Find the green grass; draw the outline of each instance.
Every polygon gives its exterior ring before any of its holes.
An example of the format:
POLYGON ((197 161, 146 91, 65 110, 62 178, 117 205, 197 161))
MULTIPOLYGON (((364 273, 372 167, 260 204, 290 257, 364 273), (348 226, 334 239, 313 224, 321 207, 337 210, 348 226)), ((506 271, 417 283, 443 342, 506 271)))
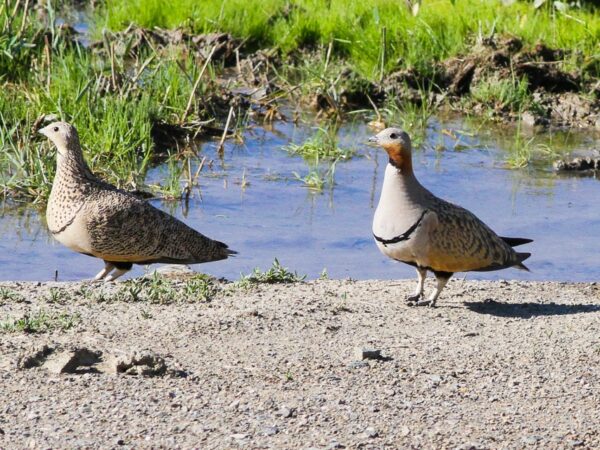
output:
POLYGON ((320 160, 328 160, 335 161, 351 159, 356 153, 355 149, 343 148, 338 145, 338 126, 327 126, 329 127, 318 128, 313 136, 300 144, 291 143, 283 148, 292 155, 298 155, 309 161, 314 163, 320 160))
POLYGON ((277 258, 275 258, 271 266, 268 270, 264 271, 256 267, 251 274, 243 275, 237 284, 244 287, 254 284, 264 283, 268 284, 283 283, 294 283, 303 281, 306 277, 306 275, 299 275, 296 271, 293 272, 281 265, 281 264, 277 258))
MULTIPOLYGON (((154 155, 154 146, 151 136, 152 123, 159 120, 177 124, 185 109, 198 70, 192 57, 158 58, 148 65, 140 76, 136 75, 147 60, 147 55, 122 67, 124 61, 117 62, 114 77, 110 62, 97 53, 92 53, 83 48, 62 46, 56 49, 48 71, 30 73, 27 78, 16 83, 5 83, 0 101, 0 188, 4 196, 17 200, 44 201, 49 194, 55 166, 55 154, 53 146, 44 138, 34 133, 33 126, 37 118, 46 114, 53 114, 56 120, 65 120, 76 124, 87 161, 93 171, 119 187, 136 188, 142 185, 154 155)), ((210 115, 199 103, 194 103, 192 119, 210 115)), ((207 83, 201 83, 197 94, 203 95, 207 83)), ((171 179, 170 190, 175 187, 171 179)))
POLYGON ((106 296, 102 295, 101 301, 147 302, 153 304, 169 304, 181 302, 187 302, 191 303, 200 302, 208 302, 221 290, 212 278, 202 274, 195 275, 182 283, 174 281, 162 276, 155 272, 150 277, 144 277, 128 280, 122 285, 117 293, 111 296, 106 296))
POLYGON ((528 89, 528 83, 526 79, 498 79, 490 78, 474 87, 471 93, 472 101, 480 102, 489 107, 491 111, 508 111, 514 113, 519 113, 531 107, 535 107, 530 91, 528 89))
POLYGON ((336 165, 338 160, 331 161, 326 166, 320 165, 318 158, 309 164, 309 168, 308 172, 304 174, 294 171, 292 174, 296 180, 302 182, 304 186, 315 192, 321 193, 326 187, 331 188, 335 185, 335 173, 336 165))
POLYGON ((0 287, 0 305, 7 303, 20 303, 25 301, 24 296, 17 292, 13 290, 6 287, 0 287))
POLYGON ((49 313, 43 310, 26 314, 19 318, 6 319, 0 322, 0 332, 9 333, 21 332, 26 333, 39 333, 55 331, 66 331, 76 327, 80 321, 80 317, 76 314, 60 313, 49 313))
POLYGON ((581 51, 586 55, 595 55, 600 31, 600 15, 588 8, 571 8, 564 14, 548 5, 535 10, 533 3, 519 1, 505 7, 500 0, 483 1, 475 0, 432 0, 422 2, 418 15, 414 16, 402 0, 372 0, 356 1, 334 0, 267 0, 259 2, 250 2, 243 0, 184 0, 174 3, 157 0, 115 0, 108 3, 99 23, 113 29, 124 29, 131 21, 145 27, 188 27, 197 32, 225 31, 245 39, 255 47, 277 47, 285 54, 304 48, 318 46, 325 47, 332 43, 334 55, 345 59, 364 76, 371 79, 378 78, 383 66, 384 72, 400 67, 413 67, 426 70, 434 62, 464 51, 478 36, 485 37, 495 34, 513 34, 531 45, 541 40, 551 46, 581 51))
MULTIPOLYGON (((573 50, 561 64, 564 69, 584 68, 584 76, 600 75, 600 57, 597 50, 600 36, 600 15, 589 7, 569 9, 565 14, 548 4, 536 10, 530 2, 518 2, 505 7, 500 0, 432 0, 423 2, 416 17, 400 0, 266 0, 258 3, 239 0, 183 0, 175 3, 162 0, 117 0, 100 4, 92 13, 92 36, 102 37, 102 26, 118 31, 133 22, 145 27, 182 27, 196 33, 225 31, 245 40, 243 51, 274 46, 286 62, 272 70, 278 85, 307 100, 319 95, 332 101, 329 113, 338 118, 348 93, 367 93, 386 74, 405 68, 415 68, 424 75, 431 74, 436 62, 469 50, 479 39, 495 35, 515 35, 531 46, 541 40, 550 46, 573 50)), ((35 133, 34 125, 45 114, 77 125, 85 155, 93 171, 119 187, 142 188, 149 168, 155 161, 156 149, 151 134, 153 122, 179 123, 210 119, 224 121, 222 107, 210 99, 217 96, 216 77, 222 74, 220 62, 211 62, 194 90, 203 65, 189 52, 179 49, 160 50, 142 49, 134 58, 113 50, 123 43, 111 44, 109 32, 102 47, 85 48, 70 39, 66 30, 56 26, 54 19, 67 13, 66 3, 59 0, 44 2, 46 15, 40 16, 18 0, 0 1, 0 195, 10 200, 43 203, 49 195, 55 164, 54 147, 35 133)), ((352 155, 351 150, 338 148, 334 128, 320 130, 310 140, 289 149, 310 161, 308 174, 295 175, 308 187, 317 191, 332 183, 336 162, 352 155)), ((488 81, 472 89, 476 101, 518 112, 532 105, 523 80, 488 81)), ((426 91, 422 88, 422 103, 415 105, 390 99, 380 110, 388 123, 399 124, 414 134, 416 146, 433 110, 426 91)), ((182 164, 174 158, 170 163, 170 176, 158 191, 168 198, 182 198, 182 164)), ((236 114, 235 128, 246 122, 243 114, 236 114)))

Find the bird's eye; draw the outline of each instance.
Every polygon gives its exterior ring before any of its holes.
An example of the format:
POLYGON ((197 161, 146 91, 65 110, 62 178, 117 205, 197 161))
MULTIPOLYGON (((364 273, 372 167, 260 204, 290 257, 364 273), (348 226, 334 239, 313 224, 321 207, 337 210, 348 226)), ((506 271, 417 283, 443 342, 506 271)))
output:
POLYGON ((390 136, 391 139, 395 139, 399 136, 395 133, 391 133, 390 136))
POLYGON ((54 127, 53 130, 54 132, 58 132, 59 130, 59 128, 58 127, 54 127))

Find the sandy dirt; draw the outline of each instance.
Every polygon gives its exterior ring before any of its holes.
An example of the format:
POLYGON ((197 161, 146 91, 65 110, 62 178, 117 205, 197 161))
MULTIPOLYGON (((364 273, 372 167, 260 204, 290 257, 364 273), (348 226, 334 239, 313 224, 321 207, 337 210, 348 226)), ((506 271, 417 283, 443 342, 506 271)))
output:
POLYGON ((465 281, 451 280, 436 309, 407 307, 401 299, 414 288, 414 281, 364 281, 334 280, 241 287, 221 282, 211 301, 193 301, 178 284, 182 298, 172 302, 128 301, 112 294, 128 284, 106 286, 71 283, 0 283, 0 418, 0 448, 402 448, 600 448, 600 284, 465 281), (132 360, 131 353, 149 355, 163 365, 154 371, 147 366, 136 375, 115 372, 115 360, 132 360), (35 333, 12 329, 6 325, 22 317, 38 317, 41 310, 49 318, 49 330, 35 333), (362 359, 361 349, 380 350, 380 359, 362 359), (64 363, 76 353, 87 352, 80 365, 64 363), (70 326, 62 326, 67 317, 74 318, 70 326))

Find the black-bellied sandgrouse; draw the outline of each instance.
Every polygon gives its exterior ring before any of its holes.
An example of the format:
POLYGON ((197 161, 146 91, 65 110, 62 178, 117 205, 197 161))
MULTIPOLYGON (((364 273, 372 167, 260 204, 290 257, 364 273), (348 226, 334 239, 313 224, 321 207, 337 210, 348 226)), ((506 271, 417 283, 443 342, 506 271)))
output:
POLYGON ((528 270, 522 263, 531 253, 516 253, 511 247, 533 242, 529 239, 500 237, 468 210, 438 198, 419 183, 413 172, 410 136, 399 128, 387 128, 368 140, 384 148, 390 158, 386 169, 381 196, 373 219, 373 232, 376 243, 381 252, 390 258, 417 267, 418 281, 415 293, 406 299, 411 303, 434 306, 438 297, 452 275, 457 272, 497 270, 512 267, 528 270), (422 300, 426 271, 432 271, 437 279, 436 291, 426 300, 422 300))
POLYGON ((104 260, 106 266, 94 279, 110 281, 115 280, 131 269, 133 264, 170 263, 175 264, 193 264, 221 260, 235 253, 224 243, 210 239, 168 214, 158 209, 128 192, 119 189, 95 177, 85 163, 76 128, 66 122, 55 122, 38 131, 53 142, 57 149, 57 168, 46 212, 47 225, 53 237, 72 250, 104 260))

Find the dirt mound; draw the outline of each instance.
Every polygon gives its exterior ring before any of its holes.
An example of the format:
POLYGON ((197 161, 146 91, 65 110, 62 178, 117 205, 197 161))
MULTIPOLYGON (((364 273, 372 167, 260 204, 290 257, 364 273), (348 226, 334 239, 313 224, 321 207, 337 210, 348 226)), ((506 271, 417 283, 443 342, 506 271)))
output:
POLYGON ((220 61, 226 66, 234 65, 236 61, 236 52, 240 49, 242 41, 226 33, 191 34, 180 28, 169 30, 159 28, 147 29, 131 25, 126 30, 119 32, 106 32, 101 40, 95 42, 90 45, 92 49, 109 53, 113 51, 120 56, 138 57, 145 51, 150 49, 157 52, 178 47, 183 51, 192 53, 204 62, 210 56, 213 61, 220 61))
POLYGON ((135 350, 127 353, 115 350, 111 352, 104 351, 74 344, 65 345, 50 343, 31 347, 22 352, 6 369, 26 370, 40 368, 54 374, 73 374, 96 373, 118 374, 148 376, 185 376, 185 370, 169 368, 163 357, 149 350, 135 350))
POLYGON ((579 71, 567 72, 561 69, 561 64, 565 59, 575 56, 559 49, 554 49, 540 43, 529 49, 517 38, 510 37, 501 39, 485 39, 473 47, 472 51, 468 54, 450 58, 433 66, 428 73, 420 73, 413 69, 404 69, 391 73, 383 83, 388 96, 396 96, 406 101, 422 102, 421 91, 430 91, 451 104, 454 109, 478 113, 490 111, 492 116, 501 119, 523 120, 525 124, 586 127, 600 127, 600 104, 593 94, 594 89, 587 78, 579 71), (502 92, 497 87, 502 82, 507 88, 507 92, 502 92), (453 102, 463 97, 469 101, 453 102), (482 88, 487 88, 487 92, 481 93, 482 88))

